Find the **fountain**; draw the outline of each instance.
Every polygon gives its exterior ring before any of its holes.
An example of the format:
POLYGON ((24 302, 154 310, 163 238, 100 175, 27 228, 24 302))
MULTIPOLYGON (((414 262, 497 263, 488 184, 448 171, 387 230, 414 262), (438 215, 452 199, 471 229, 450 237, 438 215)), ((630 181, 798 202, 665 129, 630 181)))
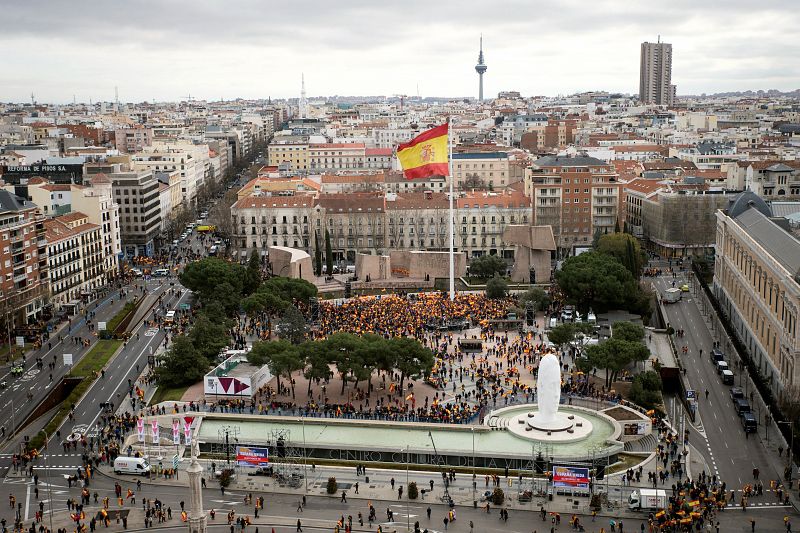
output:
POLYGON ((559 412, 559 408, 561 392, 561 373, 560 362, 555 354, 550 353, 543 356, 539 364, 537 383, 537 401, 536 410, 514 416, 509 423, 508 429, 516 435, 531 440, 551 442, 567 442, 579 440, 586 438, 592 433, 593 423, 574 409, 570 409, 566 412, 559 412))

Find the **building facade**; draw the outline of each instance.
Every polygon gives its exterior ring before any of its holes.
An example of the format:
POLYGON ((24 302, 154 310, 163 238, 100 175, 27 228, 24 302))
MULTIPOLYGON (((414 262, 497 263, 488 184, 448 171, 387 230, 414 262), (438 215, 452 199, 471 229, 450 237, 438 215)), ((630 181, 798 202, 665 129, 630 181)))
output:
POLYGON ((568 157, 556 156, 546 156, 535 161, 526 178, 526 190, 530 191, 533 208, 533 225, 552 225, 557 247, 561 256, 572 254, 576 248, 591 246, 595 233, 613 233, 616 229, 620 215, 621 187, 615 167, 599 159, 583 156, 568 157))
POLYGON ((786 388, 800 386, 800 331, 797 326, 800 315, 800 241, 772 218, 770 209, 764 201, 750 191, 746 191, 726 210, 717 211, 716 257, 714 279, 714 291, 735 332, 773 391, 779 397, 786 388))
POLYGON ((0 268, 0 318, 6 327, 3 331, 8 331, 33 321, 42 310, 48 293, 48 268, 44 221, 44 217, 40 214, 36 205, 29 201, 4 190, 0 190, 0 248, 2 252, 0 268))
POLYGON ((107 176, 111 179, 115 203, 119 204, 122 247, 123 253, 128 257, 153 255, 155 251, 155 242, 160 232, 161 221, 160 208, 159 183, 150 171, 132 171, 130 172, 117 172, 107 176))
POLYGON ((675 94, 675 87, 672 83, 672 44, 659 42, 655 43, 641 42, 640 73, 640 83, 639 98, 642 103, 670 106, 673 102, 675 94))
POLYGON ((50 302, 58 309, 67 304, 89 299, 95 290, 105 284, 105 277, 103 269, 102 242, 100 226, 88 222, 88 218, 84 213, 75 212, 45 221, 49 270, 49 278, 50 302))

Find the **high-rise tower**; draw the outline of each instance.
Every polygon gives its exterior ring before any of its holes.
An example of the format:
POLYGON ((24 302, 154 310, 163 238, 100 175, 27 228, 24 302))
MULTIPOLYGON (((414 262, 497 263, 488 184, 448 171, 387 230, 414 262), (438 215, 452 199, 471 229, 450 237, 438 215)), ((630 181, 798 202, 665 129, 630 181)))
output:
POLYGON ((482 47, 482 34, 480 40, 480 49, 479 53, 478 62, 475 69, 479 76, 479 94, 478 99, 481 103, 483 100, 483 76, 487 69, 488 68, 484 61, 484 57, 482 47))
POLYGON ((672 106, 676 90, 671 81, 672 61, 672 45, 667 43, 660 43, 660 36, 657 43, 645 42, 641 44, 640 77, 640 87, 639 96, 641 103, 672 106))
POLYGON ((299 118, 303 119, 307 118, 307 103, 305 86, 304 81, 304 72, 301 75, 301 92, 298 109, 299 114, 299 118))

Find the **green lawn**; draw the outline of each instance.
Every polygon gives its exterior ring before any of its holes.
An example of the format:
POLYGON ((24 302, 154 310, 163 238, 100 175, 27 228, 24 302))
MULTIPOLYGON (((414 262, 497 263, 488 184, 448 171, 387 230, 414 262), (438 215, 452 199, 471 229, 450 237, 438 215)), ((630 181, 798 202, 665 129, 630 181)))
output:
MULTIPOLYGON (((14 358, 20 358, 21 354, 25 353, 33 348, 33 344, 27 342, 24 347, 20 347, 15 344, 14 347, 14 358)), ((8 359, 10 349, 9 345, 5 344, 0 347, 0 359, 8 359)))
POLYGON ((166 401, 180 401, 183 395, 190 385, 180 387, 171 388, 159 386, 150 402, 150 405, 154 405, 166 401))
POLYGON ((100 371, 123 342, 122 340, 98 340, 90 350, 72 370, 69 374, 74 377, 89 377, 100 371))

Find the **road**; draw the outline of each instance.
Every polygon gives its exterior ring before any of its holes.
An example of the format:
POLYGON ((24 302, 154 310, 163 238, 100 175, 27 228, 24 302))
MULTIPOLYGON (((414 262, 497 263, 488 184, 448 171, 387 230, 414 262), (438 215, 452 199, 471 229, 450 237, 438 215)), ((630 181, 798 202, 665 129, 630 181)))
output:
MULTIPOLYGON (((341 500, 340 493, 330 497, 324 494, 324 479, 327 474, 322 474, 309 481, 306 506, 302 513, 296 510, 302 495, 253 491, 252 497, 265 496, 265 506, 255 520, 253 504, 244 504, 245 492, 240 490, 221 491, 212 484, 202 493, 205 511, 216 510, 216 519, 208 522, 212 531, 229 530, 224 515, 231 509, 238 516, 248 516, 265 531, 274 526, 277 533, 293 531, 298 518, 302 521, 303 529, 332 531, 336 520, 341 516, 352 516, 356 531, 375 531, 379 524, 386 531, 406 531, 406 524, 413 526, 416 521, 431 533, 444 531, 443 520, 449 508, 429 498, 425 500, 397 500, 371 496, 362 475, 362 494, 357 498, 349 489, 346 503, 341 500), (376 508, 377 520, 370 529, 366 519, 370 502, 376 508), (364 516, 364 528, 358 526, 358 512, 364 516), (393 522, 387 521, 387 508, 394 512, 393 522), (431 518, 426 517, 430 506, 431 518)), ((59 471, 39 469, 39 500, 32 482, 24 478, 5 478, 2 487, 22 504, 21 514, 29 524, 41 500, 46 510, 45 525, 49 525, 49 510, 52 503, 54 527, 67 527, 71 530, 66 502, 70 498, 79 499, 80 488, 68 487, 59 471)), ((533 505, 531 510, 511 509, 508 523, 501 522, 495 507, 490 513, 467 506, 456 506, 457 521, 448 527, 448 531, 469 532, 469 520, 474 522, 474 531, 522 533, 550 531, 550 516, 543 522, 537 513, 538 505, 533 505)), ((136 506, 126 502, 125 509, 131 509, 128 530, 142 528, 142 498, 158 499, 172 509, 173 519, 160 527, 184 527, 179 519, 180 502, 189 500, 187 487, 160 483, 144 483, 137 494, 136 506)), ((720 532, 750 532, 749 519, 756 519, 759 532, 785 531, 781 521, 787 510, 783 508, 751 508, 746 513, 732 509, 720 514, 720 532)), ((90 492, 98 492, 99 502, 107 495, 113 500, 114 479, 97 474, 90 485, 90 492)), ((596 533, 603 527, 608 531, 610 515, 602 513, 593 524, 590 516, 579 515, 587 530, 596 533)), ((647 515, 642 514, 632 518, 623 518, 626 531, 639 531, 647 515)), ((122 480, 123 494, 130 488, 136 491, 135 477, 122 480)), ((572 513, 562 512, 560 530, 572 530, 567 523, 572 513)), ((0 508, 0 516, 9 521, 13 519, 12 511, 5 505, 0 508)), ((384 471, 382 477, 394 476, 398 480, 405 478, 405 472, 399 471, 384 471)), ((86 509, 87 516, 92 516, 100 506, 92 503, 86 509)), ((112 522, 111 530, 118 531, 123 527, 112 522)), ((371 480, 372 485, 388 482, 382 480, 371 480)), ((120 508, 114 501, 111 510, 120 508)))
MULTIPOLYGON (((761 473, 760 478, 768 489, 768 479, 781 479, 784 472, 776 470, 758 434, 745 435, 740 418, 734 409, 730 394, 730 387, 723 384, 710 359, 710 353, 714 339, 713 333, 709 328, 691 292, 684 292, 681 302, 665 305, 667 320, 674 329, 684 329, 684 337, 674 337, 683 365, 687 370, 684 378, 688 388, 697 391, 699 416, 689 440, 702 450, 713 470, 712 474, 716 474, 732 488, 740 488, 745 484, 753 481, 752 470, 757 467, 761 473), (689 355, 680 355, 680 348, 686 344, 689 348, 689 355), (710 394, 705 399, 705 390, 710 394)), ((672 276, 651 279, 659 293, 672 286, 672 276)), ((678 277, 676 287, 686 283, 686 277, 678 277)), ((735 383, 739 384, 740 376, 735 376, 735 383)))
MULTIPOLYGON (((0 390, 0 425, 6 428, 6 436, 10 436, 13 431, 34 409, 39 404, 28 401, 27 394, 31 393, 33 397, 40 400, 46 396, 53 384, 58 382, 69 370, 63 363, 63 354, 68 353, 73 355, 73 364, 77 364, 95 343, 85 348, 72 342, 72 338, 87 338, 96 340, 86 323, 86 319, 81 315, 71 317, 71 322, 44 342, 42 348, 26 355, 25 371, 20 377, 11 377, 10 366, 3 369, 0 381, 6 381, 7 387, 0 390), (37 367, 36 360, 39 356, 44 359, 44 365, 41 370, 37 367), (52 360, 57 364, 52 371, 47 366, 52 360), (53 380, 49 379, 52 372, 53 380)), ((118 290, 114 290, 101 300, 89 305, 89 310, 96 312, 94 323, 109 320, 122 309, 127 299, 132 298, 131 290, 127 287, 125 298, 120 298, 118 290)))

